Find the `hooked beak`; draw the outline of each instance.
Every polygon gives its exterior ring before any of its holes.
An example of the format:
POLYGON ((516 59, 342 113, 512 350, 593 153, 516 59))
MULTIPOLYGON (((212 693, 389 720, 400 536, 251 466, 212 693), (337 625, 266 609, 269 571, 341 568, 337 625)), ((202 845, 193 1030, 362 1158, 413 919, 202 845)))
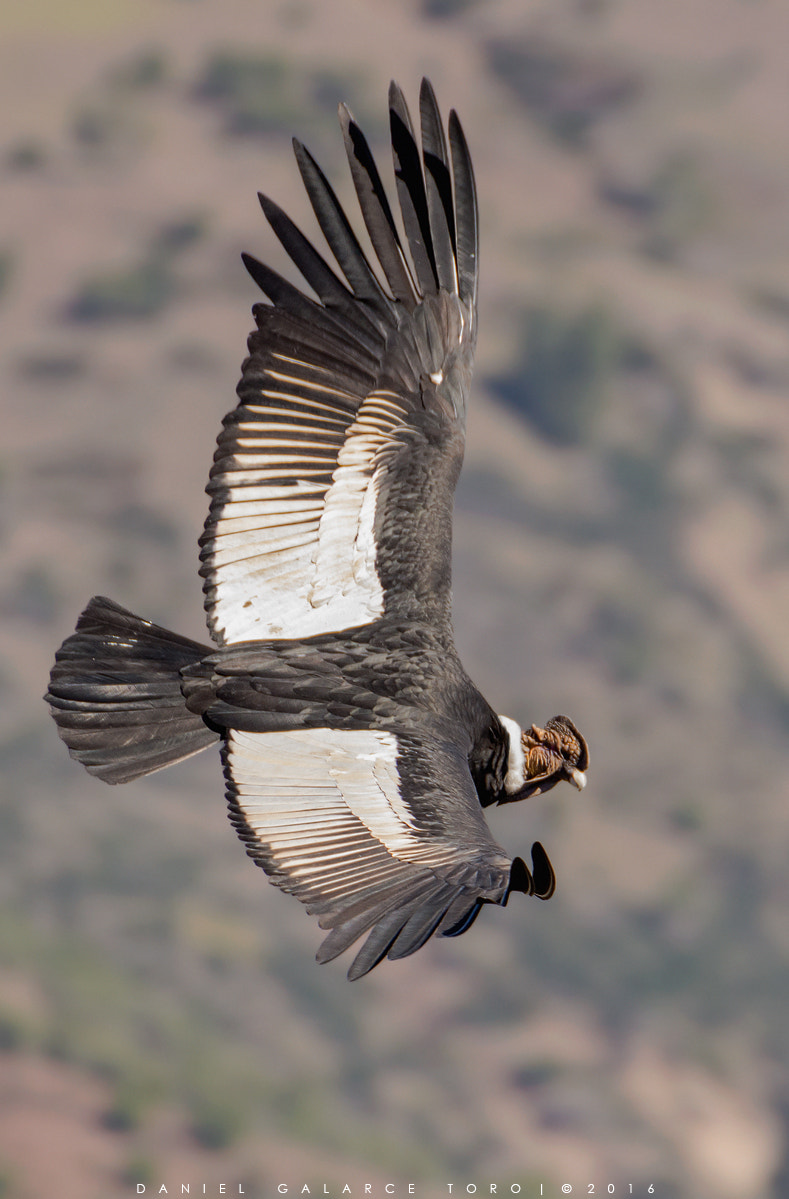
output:
POLYGON ((572 768, 569 775, 569 780, 580 792, 585 788, 587 781, 586 774, 576 768, 572 768))

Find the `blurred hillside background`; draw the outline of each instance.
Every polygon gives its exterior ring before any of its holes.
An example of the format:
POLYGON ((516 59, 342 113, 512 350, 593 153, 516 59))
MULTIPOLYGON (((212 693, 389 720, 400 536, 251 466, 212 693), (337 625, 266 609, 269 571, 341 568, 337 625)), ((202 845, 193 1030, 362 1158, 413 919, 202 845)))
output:
POLYGON ((778 0, 177 0, 27 0, 0 16, 0 355, 4 428, 0 456, 0 1195, 17 1199, 118 1199, 136 1188, 227 1183, 263 1197, 277 1185, 414 1182, 425 1196, 470 1183, 572 1185, 673 1199, 783 1199, 789 1192, 789 787, 789 158, 787 150, 789 7, 778 0), (458 108, 475 158, 482 212, 481 330, 474 404, 455 524, 456 637, 468 669, 496 708, 526 723, 568 711, 592 744, 590 785, 492 815, 495 833, 514 854, 543 838, 560 876, 556 898, 484 913, 474 930, 348 985, 344 962, 315 966, 316 925, 248 863, 225 818, 218 754, 209 753, 138 784, 110 789, 70 762, 40 699, 54 651, 94 592, 181 632, 205 640, 196 546, 207 504, 203 491, 221 417, 231 405, 256 293, 238 258, 244 249, 282 269, 284 260, 256 205, 262 188, 317 237, 290 148, 292 133, 306 140, 352 211, 354 205, 335 110, 345 98, 368 133, 390 182, 385 89, 394 75, 414 100, 426 72, 445 110, 458 108))

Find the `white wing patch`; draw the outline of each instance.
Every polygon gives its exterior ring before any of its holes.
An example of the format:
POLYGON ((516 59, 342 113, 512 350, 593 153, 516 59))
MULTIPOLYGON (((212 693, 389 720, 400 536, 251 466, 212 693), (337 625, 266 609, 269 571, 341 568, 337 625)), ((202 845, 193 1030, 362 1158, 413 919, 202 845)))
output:
POLYGON ((403 862, 417 863, 428 859, 431 866, 456 860, 458 850, 420 832, 400 791, 396 738, 388 732, 311 729, 270 733, 252 733, 235 730, 228 731, 228 772, 238 805, 251 832, 275 870, 295 881, 319 887, 321 895, 338 899, 396 875, 403 862))
POLYGON ((225 499, 213 507, 205 538, 205 569, 211 589, 210 614, 212 626, 226 643, 273 638, 302 638, 368 623, 384 612, 384 596, 376 568, 375 523, 378 456, 406 415, 393 392, 378 391, 366 396, 353 417, 346 408, 359 402, 349 392, 287 372, 306 365, 278 354, 283 370, 265 372, 277 388, 261 389, 261 405, 246 403, 243 417, 231 426, 230 452, 212 486, 226 489, 225 499))

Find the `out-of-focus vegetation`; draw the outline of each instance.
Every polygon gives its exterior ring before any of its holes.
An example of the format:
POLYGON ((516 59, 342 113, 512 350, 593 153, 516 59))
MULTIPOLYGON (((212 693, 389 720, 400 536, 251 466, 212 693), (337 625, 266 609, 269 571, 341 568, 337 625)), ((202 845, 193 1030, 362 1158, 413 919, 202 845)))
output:
POLYGON ((123 320, 154 317, 171 303, 177 291, 177 259, 181 252, 191 247, 200 240, 204 232, 203 220, 198 217, 187 217, 169 223, 155 236, 140 262, 126 267, 97 274, 80 285, 68 308, 68 314, 73 320, 86 322, 123 320))
POLYGON ((111 320, 152 317, 162 311, 173 297, 174 284, 166 265, 154 259, 144 261, 139 265, 98 275, 88 279, 82 284, 70 306, 70 314, 75 320, 84 321, 111 320))
MULTIPOLYGON (((201 1176, 267 1186, 296 1160, 305 1177, 441 1180, 536 1183, 596 1180, 679 1199, 784 1199, 789 1121, 786 755, 789 703, 787 507, 789 265, 783 235, 789 175, 768 131, 782 129, 785 64, 765 6, 721 2, 699 32, 684 9, 569 0, 542 13, 460 0, 422 0, 394 23, 375 5, 375 38, 357 8, 336 42, 344 7, 301 4, 183 8, 191 33, 184 43, 156 20, 130 41, 84 50, 85 66, 58 99, 58 121, 45 128, 8 103, 0 156, 11 224, 0 263, 8 418, 0 457, 4 575, 0 588, 0 1050, 9 1080, 27 1063, 99 1087, 85 1120, 106 1156, 72 1193, 119 1197, 141 1182, 158 1187, 174 1160, 201 1176), (194 636, 202 636, 196 548, 213 439, 233 394, 246 326, 240 248, 274 260, 274 239, 256 223, 255 192, 272 174, 283 206, 306 212, 286 138, 317 136, 341 156, 334 106, 346 99, 370 135, 387 181, 385 83, 428 68, 444 108, 458 107, 478 168, 483 220, 483 302, 474 419, 458 495, 455 558, 456 629, 465 663, 493 703, 526 723, 568 710, 591 740, 590 786, 581 799, 558 792, 519 811, 491 813, 495 836, 515 854, 543 839, 560 875, 556 898, 485 912, 469 937, 433 946, 350 987, 339 964, 319 969, 311 959, 318 934, 298 905, 266 887, 223 821, 219 764, 209 754, 128 788, 104 788, 68 762, 40 702, 52 653, 93 591, 194 636), (462 96, 440 75, 462 67, 462 96)), ((0 1107, 0 1193, 28 1199, 27 1161, 0 1107)), ((35 1095, 17 1087, 13 1108, 38 1118, 35 1095)), ((55 1155, 62 1100, 51 1098, 49 1152, 55 1155)), ((331 171, 342 196, 353 195, 345 173, 331 171)), ((62 1160, 91 1160, 84 1146, 62 1160)))
POLYGON ((131 58, 113 67, 109 74, 109 82, 112 87, 125 92, 145 91, 158 87, 167 80, 169 69, 167 52, 161 47, 152 46, 135 53, 131 58))
POLYGON ((77 101, 71 120, 71 133, 79 149, 93 162, 118 161, 143 151, 151 132, 147 117, 151 104, 168 78, 168 56, 162 48, 148 47, 112 66, 101 81, 77 101))
POLYGON ((214 104, 222 113, 226 132, 237 135, 292 134, 294 129, 302 129, 302 135, 330 116, 334 122, 338 102, 346 102, 360 118, 365 110, 363 76, 358 68, 344 69, 322 65, 306 70, 279 55, 229 49, 216 52, 210 56, 196 85, 195 94, 199 99, 214 104))
POLYGON ((4 165, 12 171, 30 171, 39 169, 46 161, 46 149, 42 144, 35 140, 27 138, 20 141, 8 148, 5 155, 4 165))
POLYGON ((639 79, 633 69, 626 69, 591 55, 579 53, 538 35, 519 39, 493 40, 488 47, 490 66, 495 75, 505 82, 532 117, 561 142, 571 147, 583 145, 594 125, 636 98, 640 89, 639 79))
POLYGON ((609 393, 621 358, 622 348, 610 313, 598 305, 576 314, 566 314, 536 304, 525 312, 518 336, 519 356, 510 373, 492 380, 493 390, 526 418, 539 434, 557 445, 581 445, 589 442, 602 406, 609 393))
POLYGON ((650 178, 641 186, 624 186, 616 182, 603 183, 601 191, 605 199, 629 211, 644 227, 643 250, 657 259, 671 259, 677 256, 692 239, 706 230, 714 216, 715 205, 711 186, 696 155, 689 151, 680 149, 669 154, 665 161, 659 163, 650 178))
POLYGON ((422 0, 422 10, 425 16, 430 18, 447 19, 462 15, 479 4, 479 0, 422 0))
POLYGON ((0 299, 9 285, 12 277, 13 269, 13 253, 9 250, 0 250, 0 299))
POLYGON ((273 55, 261 56, 233 51, 216 53, 209 61, 197 86, 197 95, 202 99, 218 103, 224 110, 228 131, 240 134, 288 131, 304 117, 305 98, 300 95, 297 72, 286 61, 273 55))

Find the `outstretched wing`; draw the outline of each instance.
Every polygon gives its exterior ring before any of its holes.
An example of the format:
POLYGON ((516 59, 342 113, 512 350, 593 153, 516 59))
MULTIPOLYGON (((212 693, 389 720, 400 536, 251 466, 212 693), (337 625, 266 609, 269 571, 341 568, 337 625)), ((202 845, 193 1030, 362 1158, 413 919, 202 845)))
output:
POLYGON ((476 333, 477 213, 473 175, 467 148, 456 114, 449 115, 449 148, 431 86, 424 80, 420 97, 421 151, 400 89, 390 88, 391 134, 398 194, 408 250, 404 248, 368 145, 347 110, 341 116, 353 182, 377 263, 371 266, 327 180, 305 148, 294 142, 299 169, 320 226, 345 281, 269 198, 260 199, 270 225, 317 298, 304 294, 266 266, 246 257, 247 267, 271 302, 254 308, 258 331, 252 334, 238 390, 240 404, 225 419, 208 487, 212 502, 201 544, 208 625, 219 644, 266 638, 299 638, 365 624, 388 611, 440 622, 449 606, 452 494, 463 456, 466 402, 476 333))
MULTIPOLYGON (((329 932, 318 953, 319 962, 331 960, 368 932, 367 939, 351 965, 349 979, 359 978, 386 956, 395 960, 417 951, 436 930, 450 934, 466 930, 483 901, 501 903, 507 896, 512 863, 489 833, 463 755, 447 743, 407 728, 342 730, 317 728, 267 733, 228 730, 224 760, 230 816, 251 857, 265 870, 274 884, 299 898, 329 932), (452 827, 444 827, 442 814, 452 812, 452 827)), ((519 889, 534 890, 527 870, 519 889)))

